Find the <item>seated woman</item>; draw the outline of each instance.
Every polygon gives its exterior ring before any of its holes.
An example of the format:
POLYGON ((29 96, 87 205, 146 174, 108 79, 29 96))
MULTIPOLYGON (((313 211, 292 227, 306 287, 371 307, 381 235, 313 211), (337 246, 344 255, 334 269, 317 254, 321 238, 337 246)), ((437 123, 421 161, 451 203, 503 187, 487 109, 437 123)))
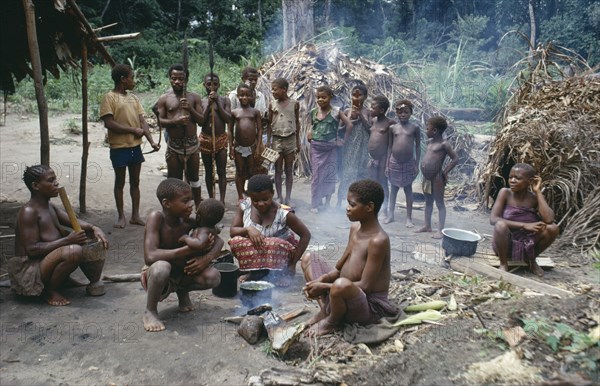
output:
POLYGON ((229 242, 232 254, 238 259, 241 271, 250 271, 250 275, 244 278, 254 280, 266 275, 272 270, 277 270, 280 274, 276 276, 276 285, 287 286, 295 273, 297 264, 309 244, 311 236, 310 232, 303 222, 292 212, 273 200, 274 190, 270 176, 262 174, 252 176, 248 181, 247 188, 248 198, 241 201, 234 217, 230 232, 231 238, 229 242))
POLYGON ((528 164, 521 163, 513 166, 509 175, 509 188, 502 188, 499 193, 491 212, 490 223, 494 226, 493 241, 493 248, 500 259, 500 270, 508 271, 508 259, 527 262, 532 272, 541 277, 545 274, 536 262, 536 257, 552 244, 559 234, 559 228, 554 222, 554 213, 547 203, 541 191, 541 178, 535 174, 533 167, 528 164))

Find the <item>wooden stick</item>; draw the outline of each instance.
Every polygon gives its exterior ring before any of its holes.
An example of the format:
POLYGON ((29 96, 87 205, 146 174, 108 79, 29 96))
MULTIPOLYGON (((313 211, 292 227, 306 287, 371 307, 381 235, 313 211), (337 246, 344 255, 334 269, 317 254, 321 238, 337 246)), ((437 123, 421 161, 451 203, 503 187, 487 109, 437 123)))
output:
POLYGON ((65 189, 64 187, 59 187, 59 194, 63 205, 69 217, 72 227, 75 232, 80 232, 82 229, 73 210, 65 189))
POLYGON ((99 32, 105 29, 107 29, 117 25, 119 23, 113 23, 97 28, 93 29, 94 32, 99 32))
POLYGON ((308 310, 306 306, 304 306, 288 312, 280 316, 286 322, 297 317, 307 312, 308 310))
POLYGON ((141 34, 140 32, 136 32, 134 33, 123 34, 104 37, 98 37, 97 40, 99 42, 108 42, 113 41, 128 40, 140 38, 141 34))
POLYGON ((481 274, 498 280, 502 280, 519 287, 544 294, 562 298, 573 296, 572 292, 565 290, 540 282, 497 269, 486 264, 477 262, 473 259, 465 258, 459 258, 450 260, 451 269, 467 274, 481 274))
POLYGON ((140 272, 135 274, 126 274, 106 275, 102 276, 102 280, 116 282, 132 282, 139 281, 141 280, 141 276, 140 272))

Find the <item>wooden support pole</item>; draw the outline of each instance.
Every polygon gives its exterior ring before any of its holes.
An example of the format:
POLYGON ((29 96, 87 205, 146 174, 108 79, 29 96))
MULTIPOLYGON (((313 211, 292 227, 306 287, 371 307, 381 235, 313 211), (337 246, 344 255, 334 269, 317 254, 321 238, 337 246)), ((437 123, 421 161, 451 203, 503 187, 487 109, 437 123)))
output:
POLYGON ((89 23, 74 0, 67 0, 69 8, 72 12, 77 18, 83 26, 88 35, 89 39, 92 40, 97 49, 107 63, 114 67, 116 63, 112 56, 108 53, 106 49, 101 43, 97 41, 97 37, 89 23))
POLYGON ((80 213, 86 213, 86 191, 87 169, 87 163, 90 143, 88 137, 88 60, 87 45, 85 40, 82 45, 82 63, 81 67, 82 71, 81 85, 82 89, 82 146, 83 144, 82 153, 82 159, 80 181, 79 199, 80 213))
POLYGON ((529 289, 536 292, 561 298, 566 298, 574 295, 572 292, 565 290, 540 282, 497 269, 486 264, 477 262, 473 259, 467 258, 458 258, 450 260, 451 269, 467 274, 479 274, 487 276, 497 280, 502 280, 519 287, 529 289))
POLYGON ((48 108, 45 96, 42 75, 42 68, 38 42, 37 37, 37 31, 35 17, 35 8, 32 0, 22 0, 25 16, 28 42, 36 96, 39 114, 40 130, 40 163, 49 166, 50 160, 50 151, 48 119, 48 108))
POLYGON ((99 42, 106 42, 124 40, 136 39, 141 36, 141 32, 134 32, 136 33, 123 34, 104 37, 98 37, 97 40, 99 42))

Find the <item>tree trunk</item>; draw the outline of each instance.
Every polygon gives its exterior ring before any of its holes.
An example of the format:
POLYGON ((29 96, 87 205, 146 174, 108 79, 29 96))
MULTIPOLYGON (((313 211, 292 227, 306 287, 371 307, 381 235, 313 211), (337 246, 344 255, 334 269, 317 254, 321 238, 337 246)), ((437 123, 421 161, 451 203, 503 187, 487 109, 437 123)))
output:
POLYGON ((259 30, 261 31, 261 35, 263 33, 263 29, 262 12, 262 4, 261 0, 258 0, 257 9, 259 25, 259 30))
POLYGON ((82 76, 81 80, 82 94, 82 143, 83 147, 82 152, 82 159, 80 180, 79 203, 79 209, 80 213, 86 213, 86 191, 87 169, 87 163, 90 143, 88 139, 88 77, 87 56, 88 58, 87 46, 85 42, 83 42, 82 49, 82 76))
POLYGON ((301 41, 305 40, 314 36, 313 11, 312 0, 282 0, 283 30, 283 48, 287 49, 301 41))
POLYGON ((325 16, 325 25, 327 29, 331 28, 331 5, 331 0, 326 0, 325 4, 325 8, 324 12, 325 16))
POLYGON ((529 53, 531 59, 533 56, 533 51, 535 50, 536 42, 536 23, 535 18, 534 7, 532 1, 533 0, 529 0, 529 7, 530 29, 530 48, 529 53))
POLYGON ((49 138, 48 115, 48 108, 43 86, 41 62, 38 42, 36 25, 35 10, 32 0, 21 0, 24 8, 29 50, 37 102, 39 115, 40 129, 40 163, 44 165, 49 165, 50 161, 49 138))
POLYGON ((179 31, 181 15, 181 0, 178 0, 178 5, 177 18, 176 27, 176 31, 179 31))

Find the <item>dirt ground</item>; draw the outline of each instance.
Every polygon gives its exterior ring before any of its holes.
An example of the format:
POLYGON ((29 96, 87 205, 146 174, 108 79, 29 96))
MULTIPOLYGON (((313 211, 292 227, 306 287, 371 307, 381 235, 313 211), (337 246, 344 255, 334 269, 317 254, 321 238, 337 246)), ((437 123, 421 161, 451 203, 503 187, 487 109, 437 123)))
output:
MULTIPOLYGON (((390 349, 396 337, 379 346, 329 355, 323 350, 315 352, 315 343, 303 339, 282 360, 270 355, 265 342, 250 346, 237 334, 235 325, 222 322, 221 318, 245 313, 239 298, 219 299, 209 291, 191 293, 196 310, 185 314, 178 313, 176 297, 172 295, 159 305, 159 313, 168 329, 160 333, 145 333, 141 320, 145 305, 145 293, 139 283, 106 283, 106 295, 94 298, 86 296, 82 287, 64 291, 73 304, 66 307, 49 307, 40 300, 16 297, 7 287, 0 288, 0 385, 56 384, 207 384, 245 384, 264 369, 315 369, 326 366, 335 370, 346 384, 462 384, 466 381, 460 377, 471 363, 493 359, 508 348, 488 335, 474 333, 484 325, 489 332, 509 326, 515 315, 559 320, 585 332, 594 325, 593 315, 598 305, 599 271, 575 251, 556 253, 551 250, 544 254, 554 259, 556 267, 546 273, 543 282, 572 291, 577 295, 571 299, 520 296, 523 290, 512 288, 508 296, 489 297, 478 303, 479 315, 470 311, 471 299, 464 295, 459 302, 459 312, 441 323, 403 331, 404 351, 390 349)), ((87 212, 80 217, 101 226, 111 242, 104 270, 105 274, 137 273, 143 264, 142 247, 143 227, 129 225, 124 229, 114 229, 113 172, 103 140, 105 131, 99 123, 90 125, 90 152, 88 165, 87 212)), ((39 161, 38 117, 21 117, 9 114, 6 126, 0 128, 0 243, 1 249, 0 280, 6 280, 6 260, 14 254, 13 228, 16 211, 30 196, 21 178, 25 166, 39 161)), ((412 253, 417 247, 441 254, 441 245, 428 234, 416 234, 404 227, 405 211, 398 208, 395 222, 385 227, 391 237, 393 284, 399 301, 421 296, 417 292, 427 288, 425 296, 449 297, 441 289, 460 285, 475 294, 486 280, 469 280, 443 267, 441 258, 426 262, 415 260, 412 253), (413 268, 419 272, 407 277, 406 270, 413 268)), ((295 181, 293 199, 299 217, 307 224, 313 235, 311 245, 322 248, 323 255, 333 263, 341 254, 347 242, 349 224, 343 211, 332 210, 316 215, 309 213, 310 185, 308 180, 300 178, 295 181)), ((78 211, 79 179, 81 168, 81 137, 68 131, 77 116, 62 115, 50 118, 51 142, 51 164, 78 211)), ((598 384, 598 350, 596 346, 582 354, 596 367, 550 349, 531 334, 524 349, 527 362, 539 368, 545 380, 561 369, 568 374, 575 373, 598 384)), ((472 203, 449 201, 446 226, 478 231, 485 236, 492 232, 487 213, 477 211, 472 203)), ((164 146, 159 153, 147 154, 142 169, 142 217, 159 208, 154 189, 164 177, 160 169, 164 164, 164 146)), ((289 288, 276 290, 272 302, 274 308, 279 314, 307 304, 313 314, 317 307, 305 301, 301 293, 303 281, 299 273, 289 288)), ((226 241, 236 202, 235 187, 229 183, 223 237, 226 241)), ((423 210, 414 210, 415 227, 423 225, 423 210)), ((480 242, 480 249, 490 248, 490 239, 480 242)), ((537 280, 528 271, 518 270, 518 274, 537 280)), ((126 211, 130 211, 130 201, 126 194, 126 211)), ((342 339, 334 336, 324 342, 342 339)), ((434 227, 438 215, 434 210, 434 227)), ((77 270, 74 276, 84 278, 77 270)))

